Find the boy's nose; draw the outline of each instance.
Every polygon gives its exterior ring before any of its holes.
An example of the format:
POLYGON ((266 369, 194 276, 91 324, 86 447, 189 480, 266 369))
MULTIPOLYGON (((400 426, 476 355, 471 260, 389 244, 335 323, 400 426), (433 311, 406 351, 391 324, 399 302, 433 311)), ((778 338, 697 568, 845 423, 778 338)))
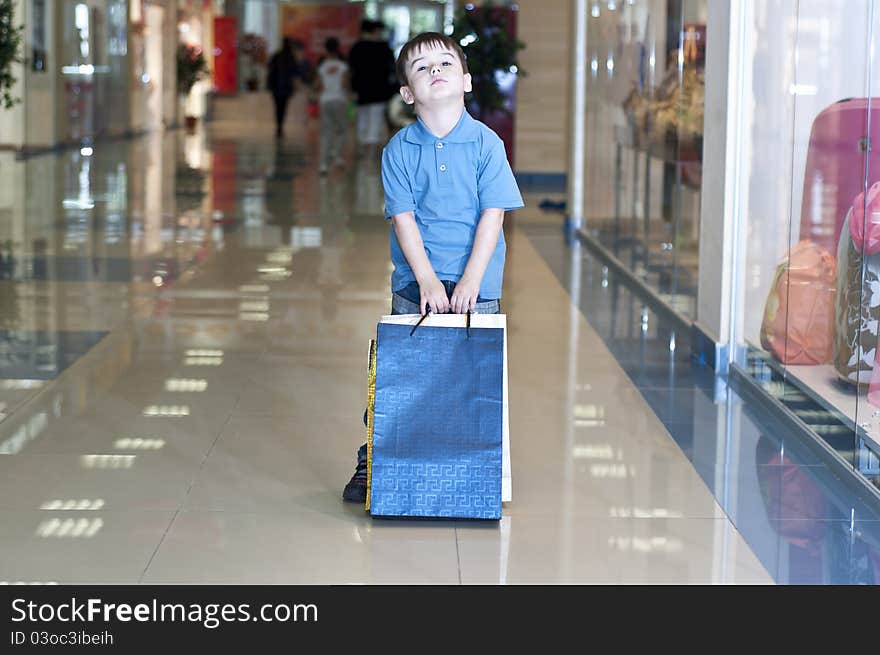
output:
POLYGON ((439 73, 441 70, 441 68, 439 64, 438 64, 431 67, 431 74, 433 75, 439 73))

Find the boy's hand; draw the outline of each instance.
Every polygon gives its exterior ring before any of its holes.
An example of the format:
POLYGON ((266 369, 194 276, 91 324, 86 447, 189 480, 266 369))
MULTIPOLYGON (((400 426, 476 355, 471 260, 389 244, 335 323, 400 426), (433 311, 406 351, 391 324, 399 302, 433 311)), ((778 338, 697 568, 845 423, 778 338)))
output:
POLYGON ((479 283, 475 283, 470 279, 466 277, 462 277, 456 285, 451 298, 451 309, 452 313, 463 314, 475 309, 480 287, 479 283))
POLYGON ((443 283, 435 276, 424 284, 420 284, 420 311, 423 316, 426 312, 426 306, 430 305, 432 313, 448 313, 450 305, 443 283))

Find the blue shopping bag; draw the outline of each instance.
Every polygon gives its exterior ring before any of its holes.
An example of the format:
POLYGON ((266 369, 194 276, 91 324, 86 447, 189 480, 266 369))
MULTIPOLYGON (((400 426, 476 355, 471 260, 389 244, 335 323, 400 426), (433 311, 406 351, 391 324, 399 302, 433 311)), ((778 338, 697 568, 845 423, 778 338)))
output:
POLYGON ((375 516, 471 518, 476 519, 497 519, 501 518, 502 480, 502 437, 504 330, 499 328, 464 328, 421 325, 414 331, 411 325, 380 323, 377 330, 370 464, 369 511, 375 516))

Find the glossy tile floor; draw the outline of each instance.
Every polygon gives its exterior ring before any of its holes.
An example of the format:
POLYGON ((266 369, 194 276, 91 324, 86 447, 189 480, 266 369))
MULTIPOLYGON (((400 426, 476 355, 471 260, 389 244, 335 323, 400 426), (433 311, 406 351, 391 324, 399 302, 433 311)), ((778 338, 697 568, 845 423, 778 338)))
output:
POLYGON ((389 310, 388 226, 382 219, 381 183, 376 162, 349 157, 349 166, 318 178, 314 125, 302 124, 277 144, 266 126, 212 124, 192 136, 178 132, 96 145, 92 156, 69 152, 1 163, 4 206, 0 226, 0 581, 79 583, 442 583, 607 583, 730 584, 873 581, 876 515, 837 492, 815 462, 800 462, 825 510, 803 516, 786 513, 789 486, 774 484, 773 456, 783 443, 707 371, 691 365, 684 344, 671 352, 669 333, 594 260, 564 242, 560 216, 536 209, 544 194, 526 193, 527 208, 507 216, 508 257, 503 304, 509 323, 513 498, 499 523, 381 521, 339 498, 362 439, 366 347, 379 316, 389 310), (736 412, 735 438, 726 430, 732 406, 736 412))

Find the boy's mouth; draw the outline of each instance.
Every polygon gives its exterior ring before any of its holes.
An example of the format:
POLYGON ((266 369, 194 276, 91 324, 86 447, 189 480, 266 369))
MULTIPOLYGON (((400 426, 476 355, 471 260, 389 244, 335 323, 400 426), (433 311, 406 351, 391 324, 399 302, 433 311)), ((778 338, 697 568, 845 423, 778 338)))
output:
POLYGON ((441 78, 437 78, 432 81, 431 86, 433 86, 439 83, 446 83, 446 80, 441 78))

